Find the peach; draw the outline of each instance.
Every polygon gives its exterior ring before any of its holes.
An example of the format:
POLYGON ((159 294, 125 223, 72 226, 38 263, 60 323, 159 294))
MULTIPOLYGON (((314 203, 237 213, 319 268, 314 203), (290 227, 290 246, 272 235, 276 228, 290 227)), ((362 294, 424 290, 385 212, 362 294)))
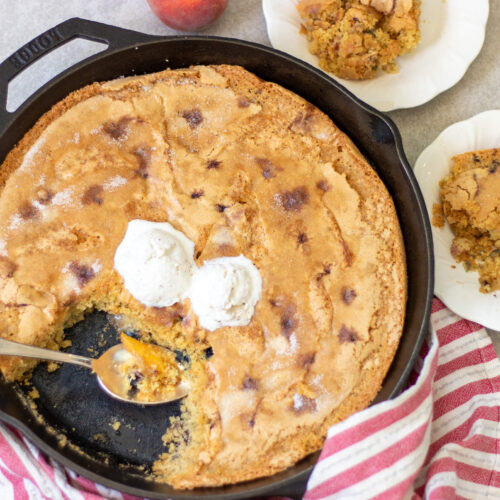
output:
POLYGON ((175 357, 170 351, 156 345, 142 342, 131 337, 122 332, 120 336, 121 342, 126 350, 132 354, 142 359, 147 366, 160 371, 163 369, 164 372, 166 366, 176 364, 175 357))
POLYGON ((196 31, 205 27, 214 21, 220 16, 227 6, 228 0, 147 0, 152 10, 163 23, 177 30, 184 31, 196 31))

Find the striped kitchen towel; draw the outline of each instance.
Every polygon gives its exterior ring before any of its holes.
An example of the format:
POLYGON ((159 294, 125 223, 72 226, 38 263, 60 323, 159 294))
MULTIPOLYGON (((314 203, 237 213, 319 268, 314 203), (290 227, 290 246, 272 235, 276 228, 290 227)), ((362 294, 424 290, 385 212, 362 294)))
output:
MULTIPOLYGON (((434 299, 431 320, 432 327, 410 381, 411 386, 397 398, 373 406, 332 427, 317 465, 309 481, 305 499, 310 500, 331 498, 340 499, 457 499, 464 498, 477 499, 500 498, 500 363, 487 333, 481 326, 460 318, 448 310, 438 299, 434 299)), ((63 468, 41 453, 16 431, 0 425, 0 484, 1 500, 76 499, 80 500, 109 499, 131 500, 135 498, 97 485, 63 468)))
POLYGON ((445 499, 468 498, 473 499, 500 498, 500 362, 485 330, 479 325, 460 318, 446 308, 438 299, 434 299, 431 320, 431 332, 415 368, 420 372, 415 383, 397 398, 371 407, 330 428, 324 449, 309 481, 305 499, 310 500, 331 498, 342 499, 445 499))

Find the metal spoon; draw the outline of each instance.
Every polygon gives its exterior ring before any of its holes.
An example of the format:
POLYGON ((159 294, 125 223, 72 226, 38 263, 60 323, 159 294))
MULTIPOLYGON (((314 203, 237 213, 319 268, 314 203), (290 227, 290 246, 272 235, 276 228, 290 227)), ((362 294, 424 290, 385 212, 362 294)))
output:
MULTIPOLYGON (((170 402, 185 397, 189 391, 189 385, 184 379, 176 386, 176 390, 167 397, 160 400, 144 401, 136 399, 136 395, 130 391, 130 385, 124 378, 123 371, 118 370, 120 364, 129 361, 131 354, 120 344, 113 346, 97 359, 90 358, 83 356, 36 347, 2 339, 0 339, 0 355, 16 356, 68 363, 85 367, 92 370, 96 373, 99 384, 104 391, 112 397, 121 401, 143 405, 155 405, 170 402)), ((179 369, 184 370, 183 366, 179 364, 179 369)))

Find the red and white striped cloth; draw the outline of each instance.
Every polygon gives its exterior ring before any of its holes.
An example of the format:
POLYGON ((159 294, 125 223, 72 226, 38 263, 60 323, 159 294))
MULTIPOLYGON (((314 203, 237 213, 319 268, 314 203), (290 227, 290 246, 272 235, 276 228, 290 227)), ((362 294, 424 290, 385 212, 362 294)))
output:
MULTIPOLYGON (((439 300, 434 299, 431 320, 432 328, 410 381, 411 386, 396 399, 378 404, 356 414, 331 428, 321 456, 309 481, 305 500, 332 498, 339 499, 462 499, 500 499, 500 362, 485 330, 479 325, 460 318, 445 308, 439 300)), ((41 453, 25 438, 16 431, 0 425, 0 486, 1 500, 36 500, 40 499, 69 500, 119 499, 130 500, 135 498, 97 485, 63 468, 41 453)))
POLYGON ((424 346, 416 368, 420 373, 415 383, 397 398, 371 407, 332 427, 317 465, 309 481, 306 500, 330 498, 377 499, 425 498, 429 499, 482 498, 500 498, 500 362, 485 330, 479 325, 460 318, 446 308, 438 299, 433 302, 430 337, 424 346))

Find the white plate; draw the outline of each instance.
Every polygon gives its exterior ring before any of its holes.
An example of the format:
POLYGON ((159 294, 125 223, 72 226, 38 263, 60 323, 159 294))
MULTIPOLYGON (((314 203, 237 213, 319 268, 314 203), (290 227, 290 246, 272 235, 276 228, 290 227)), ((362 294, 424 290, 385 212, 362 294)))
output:
MULTIPOLYGON (((488 0, 422 0, 420 28, 422 35, 421 42, 412 53, 401 56, 397 60, 400 69, 398 73, 392 74, 382 72, 373 80, 359 81, 344 80, 330 75, 361 99, 381 111, 387 111, 421 105, 456 84, 462 77, 479 52, 483 44, 489 9, 488 0)), ((268 33, 271 43, 275 48, 291 54, 317 67, 319 59, 309 52, 306 36, 299 33, 301 20, 296 7, 298 0, 263 0, 263 7, 268 33)))
MULTIPOLYGON (((439 181, 448 174, 451 164, 451 157, 464 152, 500 147, 500 109, 482 113, 468 120, 456 123, 442 132, 433 143, 422 152, 415 165, 415 173, 421 188, 429 215, 432 220, 432 205, 440 202, 439 189, 439 181)), ((494 330, 500 330, 500 292, 485 294, 479 292, 478 272, 466 272, 462 264, 456 262, 449 251, 454 236, 446 223, 443 229, 432 227, 435 257, 435 294, 452 310, 459 315, 494 330)))

